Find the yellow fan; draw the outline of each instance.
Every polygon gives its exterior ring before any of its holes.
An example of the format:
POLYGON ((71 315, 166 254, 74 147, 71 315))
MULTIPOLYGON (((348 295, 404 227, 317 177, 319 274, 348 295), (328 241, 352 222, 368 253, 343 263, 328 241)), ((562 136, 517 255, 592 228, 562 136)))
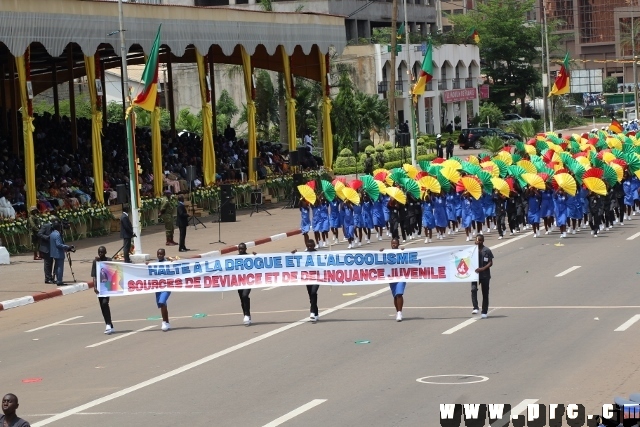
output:
POLYGON ((505 151, 499 151, 494 158, 503 162, 509 166, 513 164, 513 160, 511 154, 505 151))
MULTIPOLYGON (((344 183, 340 181, 335 181, 334 187, 336 191, 337 194, 341 193, 342 189, 346 188, 345 187, 344 183)), ((343 200, 345 199, 343 198, 342 198, 343 200)))
POLYGON ((467 161, 470 163, 477 165, 479 165, 479 160, 476 156, 472 155, 469 155, 467 161))
POLYGON ((404 163, 403 168, 407 173, 407 174, 411 179, 415 179, 416 176, 418 172, 419 172, 417 168, 410 164, 405 164, 404 163))
POLYGON ((398 202, 402 204, 406 204, 406 196, 399 188, 395 187, 389 187, 391 188, 387 188, 387 195, 388 195, 392 198, 398 202))
POLYGON ((564 168, 564 166, 562 162, 555 164, 554 167, 554 171, 557 171, 564 168))
POLYGON ((482 193, 482 189, 480 184, 477 179, 467 176, 461 178, 461 182, 465 190, 473 197, 477 200, 481 197, 482 193))
POLYGON ((510 188, 507 182, 501 178, 497 177, 492 177, 491 181, 495 189, 501 194, 506 197, 508 197, 510 193, 510 188))
POLYGON ((526 160, 521 160, 516 164, 521 167, 528 173, 532 174, 536 174, 537 172, 537 168, 530 161, 526 160))
POLYGON ((588 157, 582 156, 581 156, 576 158, 576 161, 582 165, 583 167, 584 165, 585 170, 589 170, 591 168, 591 164, 588 157))
POLYGON ((437 179, 431 176, 424 176, 417 181, 421 188, 421 189, 425 189, 433 193, 438 194, 441 192, 441 186, 437 179))
POLYGON ((609 163, 609 167, 610 165, 614 170, 616 173, 617 177, 617 181, 620 182, 622 181, 624 173, 622 166, 616 163, 609 163))
POLYGON ((460 180, 461 176, 459 172, 457 170, 443 167, 440 171, 440 172, 445 178, 454 183, 456 183, 460 180))
POLYGON ((582 151, 587 152, 592 151, 596 151, 596 150, 595 146, 587 143, 580 145, 581 152, 582 151))
POLYGON ((556 153, 559 153, 564 151, 561 146, 549 141, 548 143, 547 141, 548 147, 548 148, 552 150, 556 153))
POLYGON ((560 188, 573 197, 576 193, 577 187, 575 179, 567 173, 555 174, 553 178, 556 182, 560 188))
POLYGON ((610 137, 606 139, 606 142, 610 149, 611 148, 615 148, 620 150, 622 149, 622 145, 621 141, 617 138, 613 137, 610 137))
POLYGON ((604 181, 598 178, 594 177, 588 177, 584 178, 583 182, 586 188, 591 191, 597 194, 604 196, 608 193, 604 181))
POLYGON ((387 194, 386 189, 387 191, 387 187, 383 182, 376 180, 375 181, 377 184, 381 195, 382 194, 387 194))
POLYGON ((382 168, 378 168, 373 171, 373 175, 374 177, 379 173, 385 173, 385 175, 388 175, 389 173, 390 172, 386 169, 382 168))
POLYGON ((352 188, 348 187, 344 187, 343 191, 342 192, 346 199, 355 205, 359 205, 360 203, 360 197, 356 190, 352 188))
POLYGON ((614 154, 610 152, 604 152, 602 156, 602 160, 606 163, 609 163, 616 158, 614 154))
POLYGON ((535 174, 531 173, 523 173, 521 176, 524 181, 529 185, 535 188, 540 190, 544 190, 546 187, 544 180, 539 176, 535 174))
POLYGON ((462 165, 456 160, 450 159, 445 161, 441 164, 443 167, 447 167, 456 170, 458 170, 462 168, 462 165))
POLYGON ((315 203, 317 199, 316 195, 313 189, 309 186, 305 184, 301 185, 298 185, 297 188, 302 198, 306 200, 309 204, 315 204, 315 203))
POLYGON ((536 149, 534 146, 527 144, 525 144, 524 147, 526 153, 530 155, 535 155, 536 153, 536 149))

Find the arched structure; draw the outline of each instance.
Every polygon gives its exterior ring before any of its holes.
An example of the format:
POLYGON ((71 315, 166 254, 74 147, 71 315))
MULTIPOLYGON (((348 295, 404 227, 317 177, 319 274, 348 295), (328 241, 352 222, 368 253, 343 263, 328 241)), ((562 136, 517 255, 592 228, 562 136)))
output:
MULTIPOLYGON (((141 64, 151 48, 158 28, 162 23, 160 63, 198 63, 203 108, 209 101, 213 110, 215 101, 203 88, 214 62, 242 65, 247 74, 245 81, 248 106, 252 101, 254 90, 250 74, 255 67, 289 74, 286 79, 288 109, 294 109, 291 86, 292 76, 300 76, 327 84, 326 78, 329 48, 341 53, 346 43, 344 17, 301 13, 276 13, 239 10, 226 8, 166 6, 124 3, 127 64, 141 64)), ((114 2, 63 0, 48 2, 36 0, 4 0, 0 5, 0 130, 12 129, 13 151, 20 151, 18 111, 26 102, 28 109, 22 109, 24 155, 28 206, 35 205, 35 188, 30 99, 35 95, 66 81, 87 75, 93 79, 99 79, 99 71, 120 66, 120 40, 118 36, 118 4, 114 2)), ((91 93, 93 122, 100 120, 100 106, 104 115, 106 93, 100 103, 100 97, 91 93)), ((251 154, 255 155, 255 128, 249 127, 249 180, 255 178, 251 154)), ((331 167, 332 155, 331 130, 323 131, 326 167, 331 167)), ((94 127, 93 162, 102 168, 98 147, 100 136, 94 127)), ((326 90, 322 109, 326 116, 331 109, 326 90)), ((95 182, 96 198, 101 194, 101 183, 95 182)), ((324 117, 324 126, 330 126, 329 117, 324 117)), ((287 118, 295 120, 295 113, 288 113, 287 118)), ((211 162, 211 156, 203 156, 204 162, 211 162)), ((94 175, 100 174, 94 166, 94 175)))

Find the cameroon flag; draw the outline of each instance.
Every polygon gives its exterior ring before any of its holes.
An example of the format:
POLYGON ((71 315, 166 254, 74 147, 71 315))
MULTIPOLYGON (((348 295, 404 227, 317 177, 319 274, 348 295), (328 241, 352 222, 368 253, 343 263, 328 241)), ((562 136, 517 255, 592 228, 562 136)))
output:
POLYGON ((479 35, 476 29, 474 28, 472 28, 470 32, 470 36, 469 36, 474 43, 479 43, 480 39, 479 35))
POLYGON ((569 61, 569 53, 567 52, 560 70, 557 75, 555 82, 549 96, 556 96, 565 94, 569 93, 570 87, 569 61))
POLYGON ((609 126, 609 130, 615 133, 621 133, 623 132, 623 128, 621 124, 614 118, 612 118, 612 121, 610 125, 609 126))
POLYGON ((432 80, 433 76, 433 65, 432 60, 433 48, 431 42, 429 42, 425 54, 421 67, 421 69, 418 80, 414 86, 412 93, 414 98, 418 95, 422 95, 425 91, 427 83, 432 80))
POLYGON ((156 105, 158 76, 158 64, 160 44, 160 35, 161 25, 158 29, 157 34, 142 75, 142 80, 144 87, 141 93, 139 93, 132 103, 133 106, 138 106, 148 111, 153 111, 156 105))
POLYGON ((401 39, 405 34, 405 24, 403 21, 400 26, 397 30, 397 39, 401 39))

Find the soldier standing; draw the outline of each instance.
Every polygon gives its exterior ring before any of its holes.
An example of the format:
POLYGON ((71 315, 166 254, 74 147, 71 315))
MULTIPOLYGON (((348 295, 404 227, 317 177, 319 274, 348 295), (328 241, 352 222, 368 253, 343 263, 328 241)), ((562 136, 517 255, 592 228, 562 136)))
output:
POLYGON ((169 191, 165 191, 166 199, 161 208, 160 213, 165 226, 166 240, 166 246, 174 246, 178 244, 173 240, 174 232, 173 208, 172 199, 172 193, 169 191))

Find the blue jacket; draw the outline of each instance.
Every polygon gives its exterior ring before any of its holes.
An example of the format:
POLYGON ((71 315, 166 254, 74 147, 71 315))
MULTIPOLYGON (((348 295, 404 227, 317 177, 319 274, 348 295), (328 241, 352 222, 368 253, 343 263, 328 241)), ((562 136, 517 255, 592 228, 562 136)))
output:
POLYGON ((70 250, 70 246, 64 244, 62 237, 59 231, 55 230, 51 232, 49 237, 50 245, 50 257, 56 259, 65 257, 65 253, 70 250))

